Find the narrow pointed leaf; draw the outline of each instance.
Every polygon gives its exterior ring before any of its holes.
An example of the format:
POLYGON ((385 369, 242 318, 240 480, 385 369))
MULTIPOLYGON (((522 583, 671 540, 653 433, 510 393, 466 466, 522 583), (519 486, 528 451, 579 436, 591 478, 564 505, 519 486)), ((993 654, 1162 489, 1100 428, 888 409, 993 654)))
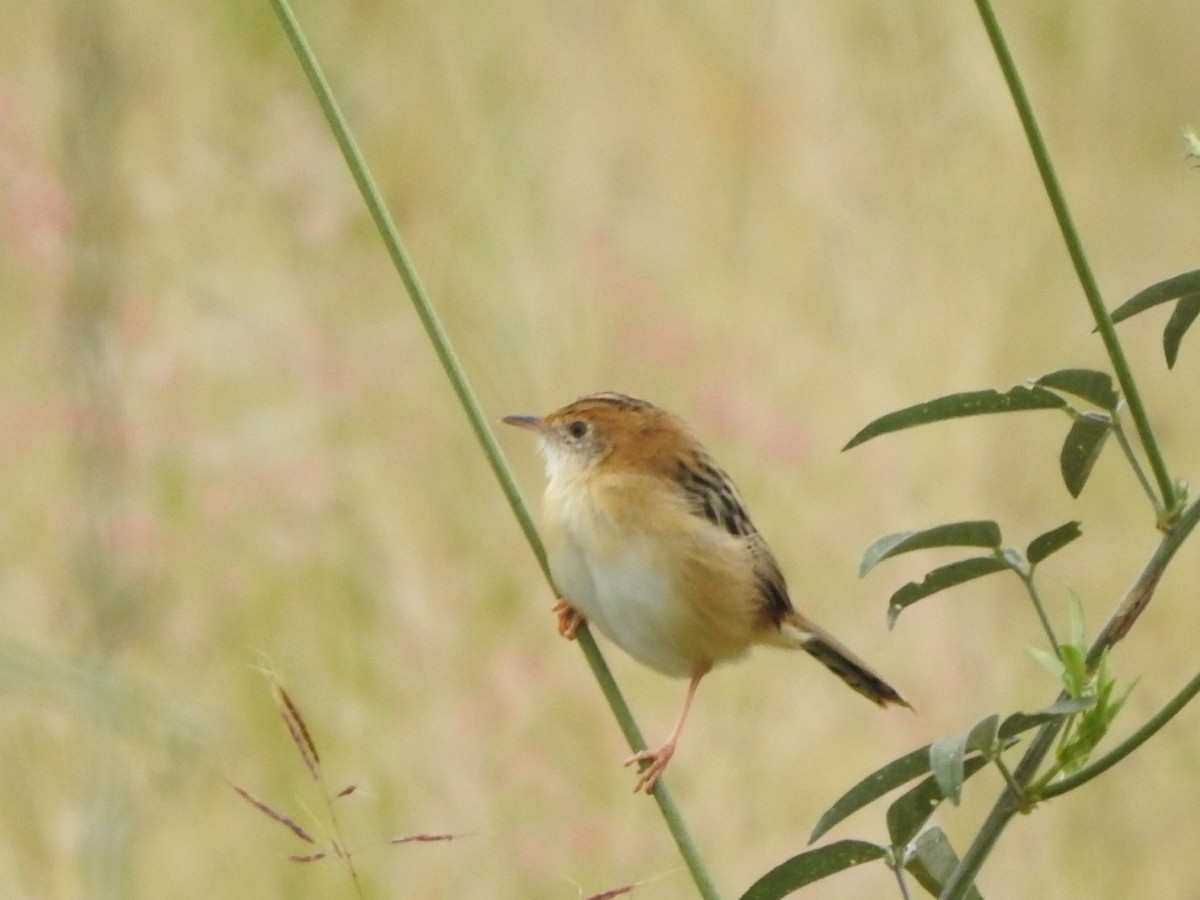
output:
POLYGON ((996 713, 983 719, 975 725, 967 735, 965 745, 966 751, 978 751, 990 760, 1001 749, 998 744, 998 735, 999 717, 996 713))
POLYGON ((1030 565, 1035 565, 1081 536, 1081 523, 1077 521, 1070 521, 1039 536, 1031 541, 1026 551, 1026 556, 1030 565))
POLYGON ((872 421, 852 438, 842 450, 849 449, 881 435, 935 422, 980 415, 1062 407, 1066 402, 1057 394, 1040 387, 1017 386, 1002 394, 991 389, 949 395, 889 413, 872 421))
MULTIPOLYGON (((911 855, 905 867, 923 888, 933 896, 939 896, 946 882, 959 863, 958 857, 945 834, 939 827, 935 826, 922 833, 913 844, 911 855)), ((983 900, 978 891, 972 885, 964 895, 965 900, 983 900)))
POLYGON ((1110 314, 1114 323, 1120 322, 1159 304, 1180 298, 1187 294, 1200 291, 1200 270, 1195 270, 1166 279, 1142 290, 1126 301, 1110 314))
POLYGON ((772 869, 751 886, 742 896, 741 900, 777 900, 807 885, 848 868, 886 857, 886 848, 861 840, 844 840, 799 854, 772 869))
POLYGON ((1095 697, 1062 700, 1034 713, 1015 713, 1006 718, 999 728, 1000 739, 1005 739, 1058 718, 1064 718, 1087 709, 1095 703, 1095 697))
MULTIPOLYGON (((893 802, 888 809, 886 817, 890 838, 894 847, 902 847, 910 842, 945 798, 935 778, 931 775, 893 802)), ((987 760, 980 756, 974 756, 964 762, 962 780, 969 778, 986 764, 987 760)))
POLYGON ((891 534, 880 538, 870 545, 864 553, 859 568, 859 576, 863 576, 882 560, 913 550, 952 546, 985 547, 999 549, 1002 540, 999 526, 992 520, 973 520, 940 525, 919 531, 910 531, 891 534))
POLYGON ((910 581, 891 596, 888 612, 888 628, 893 627, 900 613, 909 606, 931 595, 946 589, 983 576, 1010 568, 1007 562, 997 557, 975 557, 946 565, 930 571, 920 583, 910 581))
POLYGON ((810 845, 836 825, 855 812, 898 787, 929 772, 929 745, 925 745, 892 761, 869 775, 853 786, 826 811, 815 826, 809 838, 810 845))
POLYGON ((1111 376, 1107 373, 1089 369, 1073 368, 1059 370, 1042 376, 1035 380, 1035 384, 1079 397, 1109 411, 1115 410, 1120 398, 1114 389, 1111 376))
MULTIPOLYGON (((822 815, 809 838, 810 845, 849 816, 895 789, 917 778, 928 775, 930 771, 930 745, 924 745, 888 763, 854 785, 822 815)), ((995 752, 1008 747, 1013 736, 1046 720, 1034 718, 1035 714, 1026 717, 1032 721, 1023 728, 1017 723, 998 736, 997 715, 987 717, 972 728, 967 740, 969 749, 978 749, 989 759, 993 754, 984 747, 994 748, 995 752)))
POLYGON ((1173 368, 1175 363, 1182 338, 1200 313, 1200 293, 1190 293, 1180 298, 1164 331, 1163 338, 1164 351, 1168 368, 1173 368))
POLYGON ((1099 413, 1085 413, 1076 418, 1060 451, 1060 469, 1065 484, 1072 497, 1078 497, 1085 485, 1111 431, 1111 420, 1107 415, 1099 413))
POLYGON ((1070 602, 1069 607, 1071 627, 1071 643, 1078 647, 1080 653, 1086 653, 1084 647, 1085 643, 1086 625, 1082 600, 1073 590, 1070 595, 1070 602))
POLYGON ((951 735, 936 739, 930 746, 930 766, 932 775, 942 795, 956 806, 959 805, 964 774, 964 759, 966 748, 966 735, 951 735))

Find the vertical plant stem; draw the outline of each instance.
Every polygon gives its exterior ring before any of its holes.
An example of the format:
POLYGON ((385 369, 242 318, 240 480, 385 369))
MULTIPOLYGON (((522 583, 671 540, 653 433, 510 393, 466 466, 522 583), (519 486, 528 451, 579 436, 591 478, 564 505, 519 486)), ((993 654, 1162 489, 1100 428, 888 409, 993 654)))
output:
MULTIPOLYGON (((543 544, 507 463, 418 276, 364 160, 287 0, 271 0, 283 29, 313 89, 351 173, 466 416, 548 582, 553 586, 543 544)), ((581 628, 577 641, 618 723, 634 751, 645 749, 645 743, 628 706, 589 631, 581 628)), ((717 893, 696 846, 665 784, 660 781, 653 794, 702 898, 716 900, 717 893)))
POLYGON ((1006 42, 989 0, 976 0, 977 8, 1010 92, 1046 192, 1086 299, 1128 405, 1131 416, 1157 483, 1161 498, 1161 513, 1171 513, 1178 504, 1177 489, 1169 474, 1149 421, 1127 359, 1119 342, 1113 322, 1103 301, 1066 203, 1065 198, 1035 116, 1006 42))
MULTIPOLYGON (((1080 241, 1030 103, 989 0, 976 0, 977 9, 1010 91, 1039 172, 1090 309, 1119 382, 1160 493, 1159 519, 1169 527, 1158 549, 1088 652, 1088 666, 1095 666, 1106 648, 1122 638, 1148 603, 1169 560, 1200 517, 1200 504, 1195 504, 1173 523, 1169 521, 1180 501, 1174 482, 1170 478, 1112 321, 1104 305, 1080 241)), ((1043 726, 1035 736, 1011 778, 942 891, 941 900, 960 900, 967 895, 984 863, 1012 817, 1026 802, 1025 792, 1053 746, 1063 724, 1057 720, 1043 726)))

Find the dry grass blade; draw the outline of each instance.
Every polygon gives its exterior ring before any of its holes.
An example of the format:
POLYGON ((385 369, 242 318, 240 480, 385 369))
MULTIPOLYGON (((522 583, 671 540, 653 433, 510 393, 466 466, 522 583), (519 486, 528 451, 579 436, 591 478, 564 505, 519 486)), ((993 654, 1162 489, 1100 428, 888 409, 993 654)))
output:
POLYGON ((323 859, 328 855, 324 851, 311 854, 304 855, 298 854, 291 855, 287 858, 292 862, 301 863, 305 863, 314 862, 323 859))
POLYGON ((612 889, 596 894, 590 896, 584 900, 610 900, 615 897, 631 895, 634 889, 635 885, 630 884, 619 888, 612 889))
POLYGON ((303 717, 285 689, 276 683, 276 692, 281 716, 308 769, 314 778, 319 780, 319 755, 303 717))
POLYGON ((242 788, 235 784, 229 785, 245 800, 260 811, 272 819, 284 825, 298 837, 307 843, 316 844, 315 840, 296 822, 285 814, 274 809, 242 788))
POLYGON ((394 844, 400 844, 412 842, 426 842, 449 841, 456 839, 459 835, 448 833, 419 833, 411 835, 391 838, 389 843, 394 844))

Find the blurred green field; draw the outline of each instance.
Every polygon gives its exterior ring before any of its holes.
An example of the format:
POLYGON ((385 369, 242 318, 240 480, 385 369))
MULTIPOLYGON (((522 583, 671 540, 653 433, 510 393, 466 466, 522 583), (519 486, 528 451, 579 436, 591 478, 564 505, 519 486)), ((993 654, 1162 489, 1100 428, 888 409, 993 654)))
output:
MULTIPOLYGON (((0 578, 0 895, 16 898, 352 897, 336 863, 288 863, 309 848, 233 795, 232 780, 322 833, 321 804, 270 699, 273 672, 303 708, 332 785, 359 785, 337 808, 368 897, 575 898, 638 881, 637 898, 691 898, 690 882, 652 801, 631 795, 620 736, 577 649, 554 636, 548 592, 412 312, 267 3, 0 3, 0 578), (388 846, 390 836, 453 831, 455 842, 388 846)), ((884 628, 887 593, 943 556, 913 556, 856 580, 859 552, 883 532, 992 516, 1015 545, 1075 517, 1086 537, 1045 565, 1043 590, 1059 624, 1073 589, 1098 627, 1156 542, 1152 519, 1134 480, 1111 447, 1079 502, 1066 495, 1056 470, 1066 420, 1053 414, 955 424, 838 450, 876 414, 945 392, 1016 383, 1058 367, 1106 365, 981 27, 970 4, 835 4, 301 3, 297 9, 488 414, 547 411, 582 393, 609 388, 647 397, 685 415, 738 482, 803 608, 873 662, 920 711, 875 711, 807 659, 767 651, 706 681, 669 780, 721 890, 730 898, 803 845, 815 820, 848 785, 887 760, 989 714, 1043 706, 1056 688, 1025 651, 1041 633, 1015 582, 986 581, 931 600, 884 628)), ((1020 1, 999 8, 1109 306, 1155 280, 1195 267, 1200 174, 1184 161, 1180 127, 1200 123, 1200 19, 1190 5, 1020 1)), ((1198 711, 1189 709, 1114 773, 1012 825, 979 882, 985 897, 1195 898, 1200 884, 1198 711)), ((1118 732, 1159 708, 1197 668, 1197 548, 1187 546, 1113 666, 1120 679, 1141 678, 1118 732)), ((1167 374, 1158 344, 1165 311, 1121 326, 1173 471, 1197 478, 1196 345, 1167 374)), ((684 688, 609 652, 614 672, 652 740, 668 730, 684 688)), ((1000 784, 989 772, 937 818, 961 850, 1000 784)), ((887 869, 868 866, 805 892, 815 898, 896 897, 887 869)), ((526 434, 500 435, 530 500, 541 491, 540 465, 526 434)), ((881 806, 851 819, 831 836, 886 840, 881 806)))

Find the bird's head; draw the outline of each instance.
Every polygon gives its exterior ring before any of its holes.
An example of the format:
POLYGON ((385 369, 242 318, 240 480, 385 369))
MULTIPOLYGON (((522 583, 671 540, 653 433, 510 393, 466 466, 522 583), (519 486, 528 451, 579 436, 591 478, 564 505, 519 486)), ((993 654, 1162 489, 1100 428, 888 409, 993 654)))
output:
POLYGON ((548 476, 576 474, 601 466, 612 465, 639 468, 651 467, 654 460, 659 458, 663 443, 682 436, 681 427, 673 416, 650 403, 617 393, 598 393, 583 397, 543 417, 528 415, 505 416, 504 422, 537 433, 548 476))

